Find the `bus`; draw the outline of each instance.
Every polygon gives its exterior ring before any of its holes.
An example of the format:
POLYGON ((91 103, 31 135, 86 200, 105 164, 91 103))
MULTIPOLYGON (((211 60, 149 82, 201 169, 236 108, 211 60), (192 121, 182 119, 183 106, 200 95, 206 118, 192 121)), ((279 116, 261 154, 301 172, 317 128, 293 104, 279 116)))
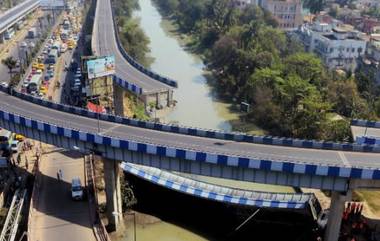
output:
POLYGON ((41 79, 42 75, 40 74, 34 74, 31 79, 29 83, 28 84, 27 88, 27 92, 31 94, 37 94, 37 92, 38 92, 41 81, 41 79))
POLYGON ((12 141, 13 141, 13 136, 11 132, 7 130, 3 129, 0 129, 0 149, 3 150, 8 150, 12 141))
POLYGON ((4 36, 4 38, 5 40, 9 40, 14 36, 14 32, 15 33, 13 28, 12 27, 10 28, 6 31, 5 30, 4 36))

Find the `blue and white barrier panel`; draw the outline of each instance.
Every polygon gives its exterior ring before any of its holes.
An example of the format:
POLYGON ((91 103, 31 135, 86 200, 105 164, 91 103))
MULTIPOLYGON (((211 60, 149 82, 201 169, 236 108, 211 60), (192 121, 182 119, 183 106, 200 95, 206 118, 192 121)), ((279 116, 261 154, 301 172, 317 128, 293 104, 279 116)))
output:
MULTIPOLYGON (((155 80, 159 81, 172 87, 176 88, 179 86, 178 85, 177 81, 170 79, 166 77, 163 77, 156 73, 146 68, 133 59, 126 51, 122 45, 120 40, 118 31, 114 31, 117 43, 117 45, 124 58, 126 59, 128 63, 141 72, 155 80)), ((117 25, 114 17, 115 15, 113 9, 112 11, 115 29, 117 29, 117 25)))
MULTIPOLYGON (((189 127, 144 121, 106 114, 100 114, 100 119, 111 122, 143 128, 179 134, 226 140, 259 144, 273 145, 295 147, 317 149, 336 150, 362 152, 380 152, 380 145, 373 145, 365 143, 340 143, 321 141, 286 138, 269 136, 255 136, 242 133, 229 133, 215 130, 211 130, 189 127)), ((98 114, 82 108, 60 104, 38 98, 27 94, 21 93, 13 90, 12 95, 27 101, 47 107, 74 114, 78 114, 90 118, 97 118, 98 114)), ((8 92, 8 89, 0 85, 0 90, 8 92)))
POLYGON ((140 170, 124 162, 121 164, 121 168, 125 171, 131 174, 141 178, 150 182, 172 190, 201 198, 207 199, 215 201, 228 203, 231 204, 251 206, 260 207, 275 208, 296 209, 301 209, 305 208, 308 201, 286 201, 263 199, 256 199, 244 197, 236 196, 213 192, 208 190, 194 187, 190 186, 186 184, 180 183, 164 178, 160 176, 153 175, 148 173, 143 170, 140 170))
POLYGON ((364 136, 359 136, 357 137, 356 138, 356 143, 362 145, 380 145, 380 137, 364 136))
POLYGON ((187 160, 191 161, 202 162, 218 165, 262 170, 266 171, 283 172, 288 173, 312 175, 336 177, 361 179, 380 180, 380 169, 348 167, 344 166, 329 166, 321 165, 268 160, 234 156, 230 156, 208 152, 203 152, 163 146, 155 144, 149 144, 123 139, 89 133, 69 128, 58 126, 44 122, 31 119, 0 110, 0 119, 12 123, 27 127, 44 132, 90 143, 99 144, 110 147, 148 154, 187 160))
POLYGON ((359 119, 354 119, 351 121, 351 125, 354 126, 368 127, 373 128, 380 128, 380 122, 375 121, 371 121, 359 119))
POLYGON ((140 87, 134 84, 130 83, 129 82, 118 77, 114 75, 113 76, 113 81, 117 84, 123 88, 132 92, 138 95, 141 95, 143 93, 143 89, 140 87))

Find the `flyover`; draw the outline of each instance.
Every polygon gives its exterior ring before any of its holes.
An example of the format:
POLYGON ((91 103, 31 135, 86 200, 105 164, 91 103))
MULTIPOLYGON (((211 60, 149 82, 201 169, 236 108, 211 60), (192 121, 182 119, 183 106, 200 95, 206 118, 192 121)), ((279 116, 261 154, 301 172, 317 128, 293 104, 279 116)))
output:
MULTIPOLYGON (((128 55, 121 44, 118 35, 118 31, 115 31, 115 26, 114 17, 110 0, 97 1, 94 24, 93 28, 92 47, 93 52, 98 56, 103 56, 114 55, 116 63, 116 73, 114 77, 115 82, 124 89, 131 91, 137 95, 145 104, 154 103, 157 105, 169 106, 173 104, 173 89, 177 86, 177 82, 161 76, 145 68, 139 64, 128 55)), ((122 102, 122 97, 117 100, 122 102)))
MULTIPOLYGON (((359 188, 380 188, 380 164, 378 160, 380 153, 380 147, 376 145, 364 145, 348 143, 320 143, 316 141, 294 140, 269 137, 253 137, 252 143, 245 140, 236 141, 228 139, 179 133, 180 128, 173 128, 174 132, 168 131, 161 131, 144 127, 142 122, 137 126, 119 123, 120 117, 96 114, 83 109, 55 104, 9 90, 14 96, 11 96, 4 92, 0 92, 0 126, 34 139, 60 147, 71 149, 78 147, 84 152, 91 152, 101 155, 106 159, 105 164, 106 186, 109 198, 116 200, 106 209, 120 213, 116 199, 120 196, 118 176, 119 170, 118 160, 174 171, 270 184, 274 184, 301 187, 309 187, 333 191, 331 209, 329 223, 326 234, 327 240, 336 240, 339 230, 344 203, 351 198, 351 190, 359 188), (28 102, 27 99, 35 103, 28 102)), ((108 216, 112 223, 118 223, 118 217, 111 212, 108 216)), ((224 137, 235 136, 227 133, 224 137)))
POLYGON ((26 0, 20 4, 8 10, 1 15, 0 16, 0 43, 3 39, 3 36, 4 32, 14 25, 28 14, 40 6, 40 0, 26 0))

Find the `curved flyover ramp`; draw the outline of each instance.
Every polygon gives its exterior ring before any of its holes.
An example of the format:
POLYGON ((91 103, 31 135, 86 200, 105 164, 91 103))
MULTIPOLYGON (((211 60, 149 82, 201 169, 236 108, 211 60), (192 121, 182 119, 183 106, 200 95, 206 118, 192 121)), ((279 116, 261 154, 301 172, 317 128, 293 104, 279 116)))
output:
POLYGON ((166 92, 176 86, 176 82, 159 76, 144 68, 133 60, 128 55, 118 41, 114 24, 112 8, 110 0, 98 0, 97 3, 93 32, 92 47, 96 55, 100 56, 115 55, 116 67, 116 83, 130 90, 139 95, 145 95, 166 92))
POLYGON ((230 204, 250 206, 274 208, 301 209, 306 208, 307 204, 310 200, 315 198, 313 194, 307 193, 279 193, 265 192, 251 191, 227 187, 201 182, 152 167, 142 166, 130 163, 124 162, 120 165, 124 171, 139 177, 145 180, 156 184, 175 191, 202 198, 220 202, 224 202, 230 204))

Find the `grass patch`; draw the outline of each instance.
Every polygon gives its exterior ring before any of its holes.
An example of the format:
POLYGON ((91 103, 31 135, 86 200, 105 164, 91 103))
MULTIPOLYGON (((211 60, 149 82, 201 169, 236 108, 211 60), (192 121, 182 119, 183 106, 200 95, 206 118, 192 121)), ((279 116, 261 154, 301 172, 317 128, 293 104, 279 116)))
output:
POLYGON ((377 215, 378 216, 380 216, 380 201, 379 203, 380 197, 380 191, 373 191, 362 190, 360 191, 354 191, 353 194, 353 200, 358 201, 365 201, 368 205, 373 213, 377 215))

